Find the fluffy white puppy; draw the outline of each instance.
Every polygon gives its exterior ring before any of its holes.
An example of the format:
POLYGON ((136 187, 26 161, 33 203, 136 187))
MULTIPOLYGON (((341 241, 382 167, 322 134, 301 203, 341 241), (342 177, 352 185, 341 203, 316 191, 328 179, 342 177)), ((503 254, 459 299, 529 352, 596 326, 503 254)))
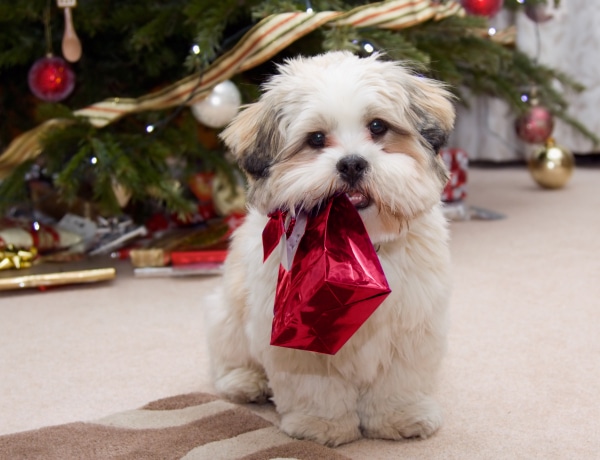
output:
POLYGON ((437 373, 445 348, 449 291, 449 259, 447 226, 440 207, 440 194, 447 180, 447 171, 438 153, 454 123, 454 111, 450 95, 440 83, 410 73, 401 64, 383 60, 378 56, 361 59, 347 52, 333 52, 310 58, 289 59, 269 81, 260 100, 241 112, 221 136, 249 177, 249 211, 244 224, 234 233, 223 279, 224 286, 217 302, 209 306, 207 325, 213 376, 218 393, 236 402, 262 402, 272 397, 281 419, 280 429, 292 436, 334 446, 365 437, 392 439, 430 436, 442 423, 441 411, 432 397, 437 373), (263 264, 262 232, 272 210, 312 210, 339 192, 347 193, 362 218, 377 252, 392 292, 335 356, 271 346, 270 338, 279 261, 274 254, 263 264))

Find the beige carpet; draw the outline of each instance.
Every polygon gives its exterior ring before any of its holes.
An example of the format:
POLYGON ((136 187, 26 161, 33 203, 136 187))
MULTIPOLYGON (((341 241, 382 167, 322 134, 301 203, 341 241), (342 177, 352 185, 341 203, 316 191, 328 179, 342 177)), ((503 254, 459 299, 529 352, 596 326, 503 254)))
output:
MULTIPOLYGON (((363 440, 335 449, 339 454, 356 459, 600 459, 600 169, 579 169, 565 189, 550 192, 537 188, 524 169, 471 170, 469 203, 506 214, 506 220, 452 223, 455 288, 452 300, 453 319, 449 352, 444 364, 439 396, 446 413, 445 424, 439 433, 427 441, 394 442, 363 440)), ((219 278, 133 279, 127 266, 119 266, 116 281, 103 285, 0 294, 0 435, 52 425, 93 420, 140 407, 153 400, 194 392, 213 392, 208 376, 199 299, 213 288, 219 278)), ((259 412, 270 420, 275 418, 269 406, 259 412)))

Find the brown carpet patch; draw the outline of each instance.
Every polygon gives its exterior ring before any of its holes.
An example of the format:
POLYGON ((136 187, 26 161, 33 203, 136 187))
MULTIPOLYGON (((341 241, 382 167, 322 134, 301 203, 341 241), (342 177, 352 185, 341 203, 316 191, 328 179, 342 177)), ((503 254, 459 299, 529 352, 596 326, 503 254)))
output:
POLYGON ((292 459, 311 460, 348 460, 348 458, 327 447, 308 441, 293 441, 288 444, 267 449, 240 458, 240 460, 292 459))
MULTIPOLYGON (((266 438, 267 442, 257 446, 247 440, 260 435, 265 439, 265 429, 275 429, 271 423, 242 406, 225 405, 226 409, 220 410, 216 414, 199 416, 197 420, 179 425, 177 419, 178 413, 174 412, 173 426, 163 428, 141 429, 131 427, 111 426, 108 418, 89 423, 80 422, 48 427, 26 432, 0 436, 0 458, 15 460, 63 460, 78 459, 159 460, 180 459, 195 449, 207 448, 212 452, 219 452, 220 446, 224 451, 233 445, 241 453, 237 458, 247 460, 268 460, 274 458, 295 458, 305 460, 321 459, 342 460, 346 458, 333 450, 309 441, 296 441, 290 438, 290 443, 281 442, 281 433, 276 430, 270 435, 277 439, 266 438)), ((213 402, 220 399, 212 395, 196 393, 156 401, 144 406, 139 415, 143 417, 152 417, 153 411, 176 411, 213 402)))
POLYGON ((142 409, 149 410, 169 410, 182 409, 187 407, 205 404, 205 403, 215 401, 219 399, 217 396, 204 393, 190 393, 188 394, 180 395, 161 399, 150 403, 142 407, 142 409))

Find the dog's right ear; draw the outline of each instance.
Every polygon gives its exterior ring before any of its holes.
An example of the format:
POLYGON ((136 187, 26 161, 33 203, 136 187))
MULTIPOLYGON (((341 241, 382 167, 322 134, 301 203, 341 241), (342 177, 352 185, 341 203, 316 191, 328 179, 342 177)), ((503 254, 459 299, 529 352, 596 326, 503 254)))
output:
POLYGON ((238 114, 226 129, 219 135, 230 150, 242 169, 254 180, 269 177, 270 167, 281 146, 282 138, 280 133, 277 112, 273 109, 269 108, 267 103, 262 99, 257 102, 248 106, 238 114))

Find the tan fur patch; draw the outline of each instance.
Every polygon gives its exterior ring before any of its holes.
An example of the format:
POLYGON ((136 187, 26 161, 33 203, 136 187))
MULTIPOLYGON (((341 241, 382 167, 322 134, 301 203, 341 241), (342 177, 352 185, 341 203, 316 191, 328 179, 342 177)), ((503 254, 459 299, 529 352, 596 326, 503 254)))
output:
POLYGON ((384 151, 388 153, 398 153, 407 155, 413 158, 421 168, 427 168, 428 166, 427 156, 430 156, 429 152, 423 152, 423 148, 417 140, 411 134, 398 133, 394 130, 390 130, 386 135, 384 142, 384 151), (429 155, 424 155, 426 153, 429 155))

